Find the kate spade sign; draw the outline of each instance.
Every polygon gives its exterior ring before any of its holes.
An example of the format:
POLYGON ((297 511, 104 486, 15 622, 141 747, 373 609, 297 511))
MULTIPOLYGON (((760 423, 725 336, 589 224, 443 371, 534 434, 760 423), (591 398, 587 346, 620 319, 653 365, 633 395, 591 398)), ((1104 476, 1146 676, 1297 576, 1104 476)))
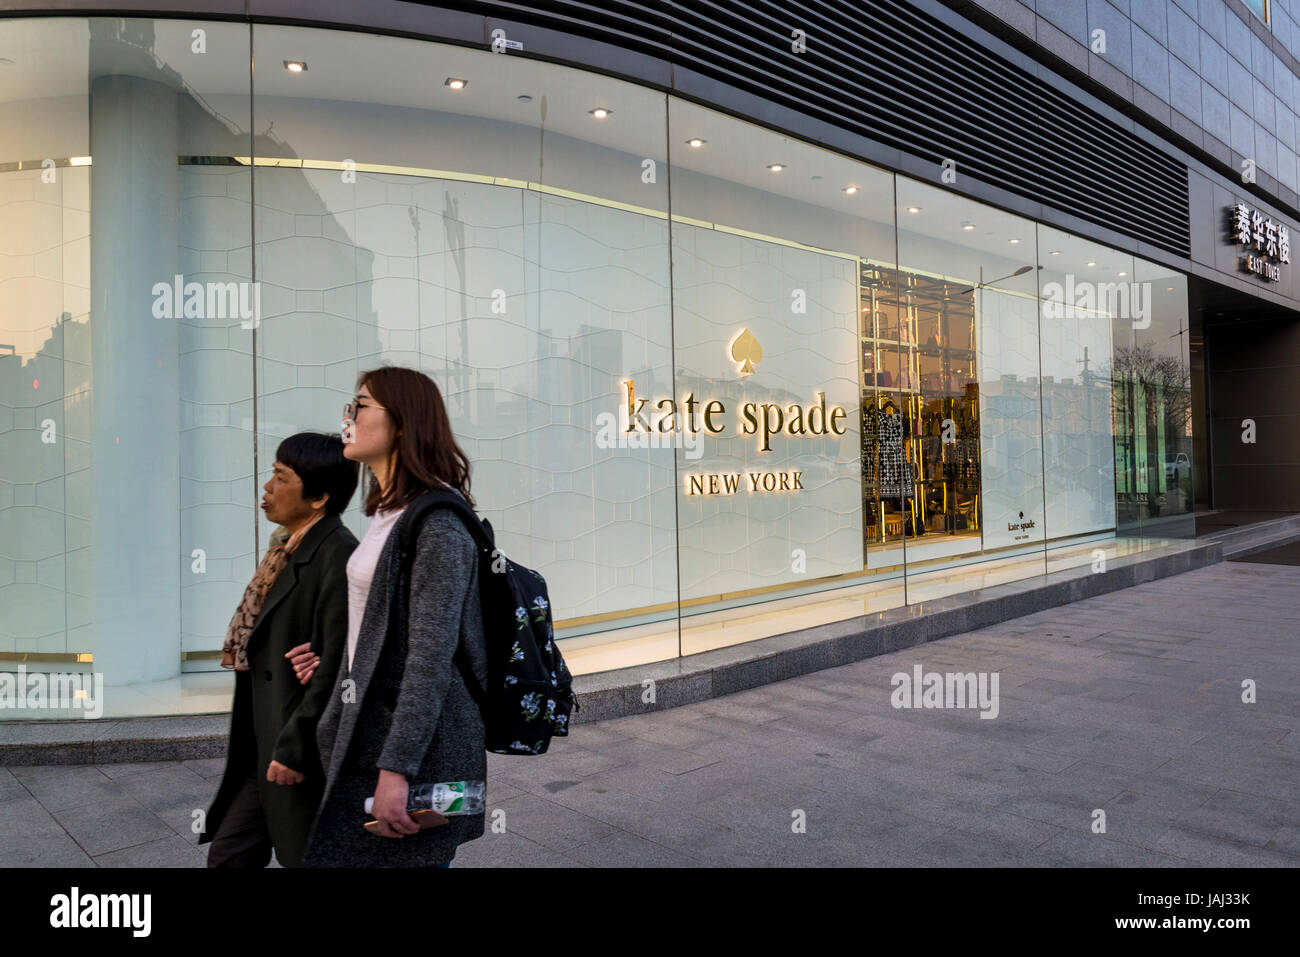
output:
MULTIPOLYGON (((808 405, 793 403, 784 406, 770 402, 744 402, 740 406, 732 429, 737 435, 757 435, 757 447, 760 452, 769 452, 774 435, 805 436, 844 435, 847 430, 843 420, 847 414, 843 407, 827 405, 825 392, 819 391, 808 405)), ((727 410, 723 400, 699 400, 690 392, 679 401, 670 397, 658 399, 652 405, 648 398, 636 395, 634 380, 623 380, 625 403, 623 425, 625 432, 670 433, 681 431, 697 434, 701 431, 716 437, 727 434, 727 410)))

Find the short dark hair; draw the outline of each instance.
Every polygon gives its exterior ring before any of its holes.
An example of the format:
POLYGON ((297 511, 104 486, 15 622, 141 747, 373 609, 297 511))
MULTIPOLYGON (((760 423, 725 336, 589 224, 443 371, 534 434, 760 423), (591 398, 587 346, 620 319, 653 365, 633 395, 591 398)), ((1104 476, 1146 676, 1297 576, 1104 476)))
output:
POLYGON ((329 496, 325 508, 326 515, 338 515, 346 508, 358 485, 359 469, 358 463, 344 457, 341 437, 337 434, 302 432, 284 439, 277 448, 276 457, 277 461, 293 470, 302 481, 304 499, 313 499, 325 494, 329 496))

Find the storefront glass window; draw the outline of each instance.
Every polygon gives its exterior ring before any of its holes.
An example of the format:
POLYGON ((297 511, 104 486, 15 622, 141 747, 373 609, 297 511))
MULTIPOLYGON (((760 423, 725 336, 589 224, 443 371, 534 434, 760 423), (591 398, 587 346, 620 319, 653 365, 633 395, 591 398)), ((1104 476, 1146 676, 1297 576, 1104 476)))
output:
POLYGON ((258 74, 254 107, 260 126, 274 130, 257 161, 258 263, 268 290, 268 318, 258 368, 267 444, 308 422, 334 428, 359 371, 385 364, 418 367, 442 388, 458 438, 473 464, 473 491, 505 555, 545 574, 569 665, 577 673, 678 656, 674 452, 669 443, 641 445, 620 424, 624 380, 643 395, 672 395, 665 97, 647 89, 525 59, 407 40, 258 25, 253 36, 259 62, 307 61, 308 71, 258 74))
POLYGON ((909 602, 1044 573, 1044 515, 1035 224, 937 188, 898 178, 899 287, 896 302, 898 340, 880 339, 897 387, 880 390, 880 403, 897 403, 897 419, 882 415, 879 445, 884 540, 906 556, 909 602), (885 464, 897 457, 899 442, 907 473, 894 485, 885 464))
POLYGON ((164 705, 155 693, 217 644, 253 569, 252 344, 256 319, 250 269, 249 175, 246 169, 187 167, 177 157, 248 152, 248 30, 235 24, 124 19, 39 19, 5 21, 6 54, 15 61, 0 78, 0 229, 7 261, 0 297, 0 383, 8 420, 0 437, 3 487, 1 503, 0 653, 34 671, 98 671, 112 685, 115 714, 149 713, 159 708, 204 711, 228 707, 229 683, 224 675, 197 678, 164 705), (200 231, 215 236, 205 247, 195 241, 200 231))
POLYGON ((1188 295, 1187 276, 1147 260, 1135 259, 1137 290, 1146 298, 1146 311, 1132 323, 1131 338, 1116 349, 1116 377, 1128 398, 1133 420, 1131 444, 1135 486, 1129 505, 1130 514, 1137 519, 1145 548, 1170 540, 1195 537, 1189 348, 1188 295))
POLYGON ((860 406, 864 378, 860 323, 865 278, 893 276, 892 178, 882 171, 674 98, 670 103, 674 349, 678 404, 692 400, 718 412, 698 433, 698 447, 677 452, 683 650, 686 654, 882 610, 904 601, 898 571, 881 575, 864 563, 864 520, 860 406))
MULTIPOLYGON (((231 680, 218 664, 226 627, 272 531, 256 507, 280 440, 300 430, 335 431, 360 371, 392 363, 422 369, 439 383, 473 470, 473 490, 506 555, 546 576, 566 659, 579 675, 675 658, 1076 566, 1193 535, 1187 278, 1169 269, 653 90, 536 60, 413 40, 271 25, 247 25, 138 19, 33 18, 2 21, 0 86, 0 667, 101 672, 109 717, 225 709, 231 680)), ((366 527, 359 495, 343 518, 359 536, 366 527)))
POLYGON ((1135 309, 1142 308, 1142 300, 1130 296, 1135 280, 1132 256, 1048 227, 1039 226, 1042 372, 1046 515, 1050 570, 1095 562, 1097 549, 1105 556, 1116 557, 1116 527, 1125 527, 1117 515, 1117 495, 1133 483, 1123 456, 1123 443, 1113 437, 1128 433, 1127 414, 1122 402, 1112 402, 1115 344, 1131 337, 1135 309))

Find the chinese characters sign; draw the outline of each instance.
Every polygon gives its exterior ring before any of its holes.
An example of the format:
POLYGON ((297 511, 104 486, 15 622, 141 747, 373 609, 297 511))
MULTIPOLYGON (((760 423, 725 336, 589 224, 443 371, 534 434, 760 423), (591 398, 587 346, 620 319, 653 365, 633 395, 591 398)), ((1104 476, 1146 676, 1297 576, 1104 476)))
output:
POLYGON ((1242 265, 1244 269, 1271 281, 1280 281, 1282 264, 1290 264, 1290 236, 1288 227, 1272 220, 1259 211, 1251 209, 1243 203, 1237 203, 1230 209, 1231 237, 1236 244, 1248 247, 1249 251, 1242 258, 1242 265))

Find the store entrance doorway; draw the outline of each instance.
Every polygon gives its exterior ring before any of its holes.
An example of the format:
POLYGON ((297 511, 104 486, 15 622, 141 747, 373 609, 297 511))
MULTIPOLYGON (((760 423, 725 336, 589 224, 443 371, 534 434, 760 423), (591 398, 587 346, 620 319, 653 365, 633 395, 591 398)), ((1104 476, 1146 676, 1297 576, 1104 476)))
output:
POLYGON ((1191 383, 1196 507, 1200 514, 1233 510, 1286 514, 1300 511, 1300 452, 1300 314, 1246 293, 1200 279, 1192 279, 1189 290, 1191 383))

